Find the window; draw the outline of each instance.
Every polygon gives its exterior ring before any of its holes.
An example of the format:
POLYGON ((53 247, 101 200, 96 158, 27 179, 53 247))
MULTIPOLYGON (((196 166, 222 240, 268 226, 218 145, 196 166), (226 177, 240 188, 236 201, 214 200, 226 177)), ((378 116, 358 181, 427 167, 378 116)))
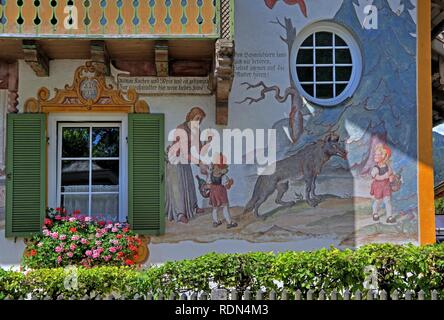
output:
POLYGON ((344 27, 327 22, 312 25, 303 30, 298 36, 293 52, 292 60, 295 64, 292 69, 293 77, 296 81, 296 85, 300 93, 308 100, 314 103, 325 106, 333 106, 342 102, 352 95, 356 89, 358 85, 362 70, 362 59, 358 45, 350 33, 344 27))
POLYGON ((121 144, 122 136, 120 123, 59 123, 58 130, 58 158, 57 162, 58 174, 57 184, 58 200, 58 205, 64 208, 71 213, 78 209, 84 214, 91 216, 102 216, 115 221, 120 219, 119 214, 122 210, 122 178, 121 144))

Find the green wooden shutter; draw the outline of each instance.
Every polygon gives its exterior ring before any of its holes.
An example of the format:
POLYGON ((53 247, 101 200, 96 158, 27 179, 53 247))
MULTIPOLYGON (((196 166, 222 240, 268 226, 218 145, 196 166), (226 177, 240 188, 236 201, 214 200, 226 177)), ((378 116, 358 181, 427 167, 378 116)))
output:
POLYGON ((7 114, 7 146, 6 150, 7 154, 6 165, 6 237, 25 237, 41 231, 46 209, 46 114, 7 114))
POLYGON ((130 225, 135 232, 141 234, 156 235, 163 234, 165 230, 164 167, 164 114, 129 114, 128 129, 128 216, 130 225))

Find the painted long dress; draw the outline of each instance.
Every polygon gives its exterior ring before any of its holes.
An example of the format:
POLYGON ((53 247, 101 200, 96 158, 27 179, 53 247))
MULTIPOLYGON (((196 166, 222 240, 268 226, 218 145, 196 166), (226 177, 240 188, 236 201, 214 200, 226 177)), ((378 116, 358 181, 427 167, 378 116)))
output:
MULTIPOLYGON (((176 165, 167 163, 166 198, 166 210, 167 216, 170 221, 179 221, 183 214, 189 221, 194 217, 197 206, 198 208, 196 190, 191 164, 178 164, 176 165)), ((183 123, 176 128, 187 131, 188 137, 191 137, 191 131, 187 123, 183 123)), ((188 145, 189 145, 189 151, 191 146, 191 141, 189 138, 188 145)))

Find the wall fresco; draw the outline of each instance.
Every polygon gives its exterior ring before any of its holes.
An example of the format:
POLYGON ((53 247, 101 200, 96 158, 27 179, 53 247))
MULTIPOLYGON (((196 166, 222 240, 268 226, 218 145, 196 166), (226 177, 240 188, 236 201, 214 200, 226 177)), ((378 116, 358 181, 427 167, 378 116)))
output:
MULTIPOLYGON (((175 165, 167 162, 166 183, 166 235, 151 239, 150 250, 152 263, 173 259, 190 258, 211 251, 225 252, 307 250, 328 246, 353 247, 372 242, 418 243, 417 156, 416 41, 416 1, 406 0, 284 0, 235 0, 235 39, 236 43, 235 76, 229 104, 229 119, 227 128, 215 125, 215 96, 144 96, 152 112, 165 113, 166 138, 171 130, 187 129, 191 120, 200 122, 200 131, 210 128, 222 133, 222 129, 275 129, 277 146, 276 171, 271 175, 258 175, 256 165, 223 163, 175 165), (307 101, 295 79, 297 43, 300 35, 312 25, 324 21, 342 26, 350 33, 358 45, 362 60, 362 72, 353 95, 340 104, 324 107, 307 101), (370 3, 378 9, 378 28, 369 30, 363 27, 363 9, 370 3)), ((20 60, 20 106, 43 85, 51 90, 71 81, 75 68, 85 63, 79 60, 51 60, 51 78, 37 78, 27 64, 20 60)), ((1 264, 16 261, 22 252, 10 241, 0 239, 2 247, 8 247, 12 257, 0 260, 1 264)), ((244 159, 255 150, 241 149, 244 159)), ((170 141, 165 144, 170 148, 174 143, 170 141)))
MULTIPOLYGON (((232 217, 239 227, 232 229, 212 227, 211 206, 201 197, 203 212, 186 221, 168 221, 166 235, 152 240, 161 250, 162 244, 192 241, 198 243, 216 243, 223 239, 245 241, 258 244, 267 242, 282 243, 288 249, 295 248, 297 242, 306 244, 307 249, 321 242, 340 246, 353 247, 370 242, 416 243, 418 238, 418 224, 416 184, 417 173, 416 88, 416 14, 414 1, 327 1, 321 6, 310 1, 236 1, 236 75, 230 100, 230 128, 273 128, 277 130, 278 159, 275 174, 268 176, 257 176, 253 165, 229 165, 229 171, 235 182, 228 192, 232 217), (302 97, 295 83, 294 72, 295 43, 300 33, 311 24, 320 21, 328 21, 344 27, 352 34, 360 48, 362 59, 362 73, 357 88, 352 97, 337 105, 324 107, 311 103, 302 97), (370 30, 363 28, 360 12, 368 3, 376 6, 378 15, 378 28, 370 30)), ((199 165, 192 168, 194 175, 201 175, 199 165)))

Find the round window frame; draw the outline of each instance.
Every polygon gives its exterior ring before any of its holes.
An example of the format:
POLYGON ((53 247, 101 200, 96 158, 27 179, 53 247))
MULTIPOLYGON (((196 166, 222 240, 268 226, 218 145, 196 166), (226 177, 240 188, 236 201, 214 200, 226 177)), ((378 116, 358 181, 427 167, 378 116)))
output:
MULTIPOLYGON (((291 74, 299 93, 308 101, 321 106, 330 107, 338 105, 344 102, 354 94, 358 87, 360 82, 363 69, 361 48, 349 30, 343 26, 336 23, 323 21, 325 22, 318 22, 305 27, 297 36, 292 48, 291 61, 291 74), (316 98, 310 95, 303 89, 297 74, 297 55, 302 44, 309 36, 319 32, 329 32, 336 34, 344 40, 349 48, 352 59, 352 73, 348 84, 341 94, 336 97, 329 99, 324 99, 316 98)), ((314 42, 312 46, 316 46, 314 42)))

